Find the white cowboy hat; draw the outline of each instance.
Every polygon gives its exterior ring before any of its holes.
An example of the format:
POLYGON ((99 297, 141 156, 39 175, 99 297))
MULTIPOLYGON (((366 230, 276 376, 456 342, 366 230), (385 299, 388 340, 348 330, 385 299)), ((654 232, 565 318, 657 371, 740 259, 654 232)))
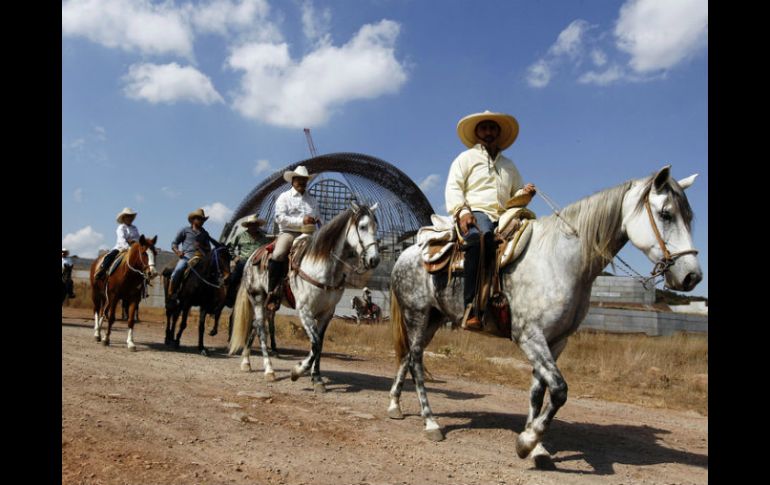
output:
POLYGON ((67 256, 69 254, 69 250, 65 248, 62 248, 62 253, 66 253, 67 256))
POLYGON ((116 220, 119 223, 123 223, 123 218, 127 216, 134 216, 138 213, 131 209, 127 207, 126 207, 117 215, 116 220))
POLYGON ((265 224, 266 222, 264 219, 260 218, 255 215, 252 215, 240 222, 241 226, 246 227, 250 225, 254 225, 261 226, 265 224))
POLYGON ((519 130, 519 125, 517 121, 513 116, 502 113, 493 113, 487 110, 482 113, 477 113, 466 116, 459 121, 457 127, 457 132, 459 137, 464 145, 470 148, 476 145, 479 141, 475 133, 476 126, 482 121, 489 120, 496 122, 500 127, 500 135, 498 141, 498 145, 501 151, 507 148, 516 140, 519 130))
POLYGON ((310 175, 305 167, 300 165, 296 169, 292 171, 288 171, 284 172, 283 177, 287 182, 291 183, 293 177, 303 177, 308 178, 308 182, 314 178, 317 174, 310 175))
POLYGON ((201 208, 199 208, 194 211, 188 214, 188 222, 192 222, 190 221, 195 217, 200 217, 203 219, 204 223, 209 217, 205 216, 204 210, 201 208))

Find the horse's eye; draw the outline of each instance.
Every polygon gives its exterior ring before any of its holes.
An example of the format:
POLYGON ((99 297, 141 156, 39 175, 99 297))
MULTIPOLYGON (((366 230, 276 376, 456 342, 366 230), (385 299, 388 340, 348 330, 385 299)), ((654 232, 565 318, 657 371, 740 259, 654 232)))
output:
POLYGON ((671 212, 667 210, 661 210, 660 215, 661 219, 665 222, 670 222, 673 220, 673 216, 671 212))

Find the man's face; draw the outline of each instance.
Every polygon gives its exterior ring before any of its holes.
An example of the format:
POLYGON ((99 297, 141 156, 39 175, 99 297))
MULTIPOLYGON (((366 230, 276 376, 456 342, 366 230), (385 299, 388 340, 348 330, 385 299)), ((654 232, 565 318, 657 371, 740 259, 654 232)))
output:
POLYGON ((491 146, 495 144, 500 134, 500 126, 494 121, 486 120, 477 124, 475 131, 478 140, 487 146, 491 146))
POLYGON ((308 178, 304 177, 292 177, 292 185, 295 190, 301 194, 304 194, 308 182, 308 178))
POLYGON ((191 223, 193 227, 198 228, 202 226, 204 222, 203 218, 198 216, 191 218, 191 223))
POLYGON ((259 231, 259 226, 256 224, 251 224, 247 225, 247 232, 252 235, 257 235, 259 231))

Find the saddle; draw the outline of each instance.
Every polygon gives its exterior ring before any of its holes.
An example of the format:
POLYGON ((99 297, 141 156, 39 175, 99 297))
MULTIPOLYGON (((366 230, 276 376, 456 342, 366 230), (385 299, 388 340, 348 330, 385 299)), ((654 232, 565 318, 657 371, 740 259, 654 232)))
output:
MULTIPOLYGON (((107 268, 106 275, 108 276, 112 275, 119 266, 120 266, 128 251, 128 249, 123 249, 125 250, 120 251, 113 261, 109 268, 107 268)), ((96 267, 101 266, 102 262, 108 253, 105 253, 98 257, 98 261, 96 267)))
MULTIPOLYGON (((304 254, 310 239, 309 234, 304 234, 294 239, 289 253, 288 262, 290 268, 298 267, 304 254)), ((268 262, 275 248, 276 241, 272 242, 257 249, 250 258, 250 264, 257 266, 262 273, 268 271, 268 262)), ((296 309, 296 302, 290 284, 288 284, 288 272, 281 284, 283 290, 282 303, 292 309, 296 309)))

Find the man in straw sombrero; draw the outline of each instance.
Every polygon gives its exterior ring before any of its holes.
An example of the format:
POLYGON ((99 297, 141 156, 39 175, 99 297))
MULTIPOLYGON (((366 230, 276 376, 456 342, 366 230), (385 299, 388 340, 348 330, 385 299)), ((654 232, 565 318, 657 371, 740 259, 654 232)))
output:
POLYGON ((452 163, 448 176, 445 192, 447 210, 457 221, 466 251, 464 265, 464 300, 467 316, 464 328, 479 331, 482 327, 482 308, 472 308, 478 285, 478 271, 482 240, 484 241, 484 253, 489 256, 495 253, 493 232, 500 218, 514 197, 518 200, 517 205, 526 205, 537 191, 533 184, 524 184, 518 170, 512 161, 500 153, 514 143, 520 130, 517 120, 509 114, 486 112, 467 115, 458 122, 457 131, 459 138, 468 149, 460 154, 452 163))
POLYGON ((175 304, 178 296, 177 294, 180 280, 188 263, 198 250, 205 253, 209 252, 211 247, 209 242, 213 240, 209 234, 202 226, 208 218, 205 214, 203 208, 199 208, 188 214, 188 221, 191 225, 181 228, 172 242, 172 251, 180 258, 175 267, 172 273, 168 290, 170 302, 175 304))
POLYGON ((312 233, 320 221, 320 215, 316 201, 306 190, 308 182, 316 175, 310 175, 305 167, 300 165, 296 169, 284 172, 283 178, 293 186, 277 198, 275 206, 275 220, 278 224, 280 233, 276 240, 276 244, 268 264, 268 296, 267 309, 274 311, 279 308, 281 299, 280 292, 280 284, 288 271, 288 256, 294 239, 304 233, 312 233))
POLYGON ((103 278, 107 270, 120 252, 128 250, 132 243, 139 240, 140 234, 136 226, 133 225, 133 221, 135 220, 137 213, 130 208, 126 207, 117 215, 116 220, 118 226, 116 230, 117 240, 116 244, 112 250, 105 255, 100 266, 95 275, 96 280, 103 278))
POLYGON ((62 274, 64 277, 66 269, 66 280, 65 282, 67 294, 69 298, 75 298, 76 296, 74 293, 74 285, 73 281, 71 277, 71 271, 74 265, 72 258, 69 257, 69 250, 66 248, 62 248, 62 274))
POLYGON ((260 218, 255 215, 251 215, 241 222, 241 226, 246 228, 246 230, 238 234, 234 239, 230 250, 233 262, 235 263, 235 268, 232 274, 231 283, 229 287, 237 290, 247 260, 256 250, 270 242, 269 238, 262 228, 266 221, 260 218))

